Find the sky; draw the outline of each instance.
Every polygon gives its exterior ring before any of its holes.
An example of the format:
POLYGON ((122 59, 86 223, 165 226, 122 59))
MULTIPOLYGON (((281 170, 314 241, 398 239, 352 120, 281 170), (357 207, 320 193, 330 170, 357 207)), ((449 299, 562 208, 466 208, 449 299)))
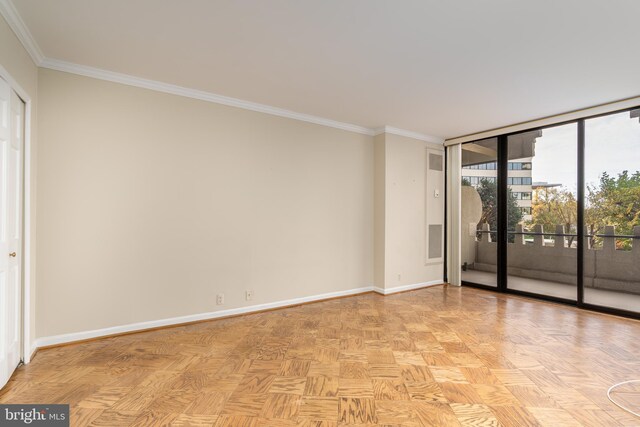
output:
MULTIPOLYGON (((615 175, 627 169, 630 173, 640 170, 640 122, 638 118, 630 118, 629 112, 616 114, 585 120, 585 180, 588 185, 598 184, 600 175, 606 171, 611 175, 615 175)), ((577 168, 576 164, 577 150, 577 125, 575 123, 542 130, 542 137, 537 138, 535 149, 535 156, 532 161, 532 181, 539 182, 559 183, 568 189, 575 192, 577 187, 577 168)))

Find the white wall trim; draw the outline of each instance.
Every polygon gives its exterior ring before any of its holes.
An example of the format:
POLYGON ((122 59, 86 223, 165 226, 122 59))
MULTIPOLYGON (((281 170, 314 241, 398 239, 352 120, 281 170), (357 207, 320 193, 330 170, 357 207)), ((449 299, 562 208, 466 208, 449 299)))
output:
POLYGON ((265 310, 285 307, 310 302, 319 302, 332 298, 355 295, 373 291, 380 294, 385 295, 442 284, 442 279, 433 281, 391 288, 386 290, 372 286, 368 286, 346 290, 274 302, 210 312, 136 323, 99 329, 38 338, 30 347, 30 355, 41 347, 70 343, 89 339, 102 337, 166 326, 178 325, 195 321, 208 320, 244 314, 249 314, 265 310))
POLYGON ((0 0, 0 13, 12 29, 37 66, 50 69, 146 89, 200 100, 249 110, 311 123, 361 134, 372 136, 385 132, 417 139, 437 144, 443 145, 444 139, 407 130, 386 126, 376 129, 293 111, 281 108, 216 94, 208 92, 130 75, 45 57, 42 51, 16 9, 11 0, 0 0))
POLYGON ((423 288, 432 286, 441 285, 444 283, 441 279, 436 280, 407 285, 399 286, 390 288, 386 288, 374 287, 374 292, 384 295, 388 295, 396 293, 401 292, 423 288))
POLYGON ((94 338, 117 334, 185 323, 251 313, 271 309, 295 305, 308 302, 320 301, 333 298, 353 295, 373 291, 372 285, 348 290, 333 292, 310 296, 274 302, 197 314, 136 323, 94 330, 78 332, 46 337, 38 338, 36 343, 36 347, 40 347, 67 343, 94 338))
POLYGON ((384 127, 377 128, 373 130, 374 136, 384 133, 407 137, 419 140, 436 144, 441 147, 444 143, 444 138, 424 134, 402 129, 389 126, 382 126, 384 127))
POLYGON ((292 119, 371 136, 386 133, 413 138, 433 144, 438 148, 443 149, 444 139, 442 138, 388 126, 373 129, 349 123, 342 122, 262 104, 252 102, 199 90, 124 74, 49 58, 44 58, 40 65, 41 67, 83 76, 170 94, 263 113, 292 119))
POLYGON ((262 104, 252 102, 176 85, 138 77, 54 59, 45 58, 39 66, 50 69, 84 76, 117 83, 200 100, 244 109, 316 124, 371 136, 374 134, 371 129, 357 125, 333 120, 262 104))
POLYGON ((38 67, 44 59, 44 55, 24 22, 13 4, 10 0, 0 0, 0 13, 4 18, 34 62, 38 67))

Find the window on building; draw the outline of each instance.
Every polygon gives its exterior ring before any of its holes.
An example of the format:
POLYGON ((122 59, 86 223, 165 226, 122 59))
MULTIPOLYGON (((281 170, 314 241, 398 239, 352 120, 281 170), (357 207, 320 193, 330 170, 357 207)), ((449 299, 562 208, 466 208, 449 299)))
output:
POLYGON ((531 185, 532 181, 531 177, 508 177, 507 182, 508 185, 531 185))
POLYGON ((523 215, 531 215, 532 212, 531 207, 522 207, 520 208, 523 215))
POLYGON ((466 182, 468 184, 466 185, 476 186, 480 185, 482 181, 486 181, 490 183, 496 183, 496 177, 488 177, 468 176, 464 176, 463 175, 462 180, 463 186, 466 182))

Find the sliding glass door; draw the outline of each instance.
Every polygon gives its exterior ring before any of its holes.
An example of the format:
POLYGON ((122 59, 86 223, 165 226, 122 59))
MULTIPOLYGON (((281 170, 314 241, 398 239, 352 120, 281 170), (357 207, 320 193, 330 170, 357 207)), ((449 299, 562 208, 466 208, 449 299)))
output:
POLYGON ((461 245, 462 269, 461 275, 462 281, 482 286, 497 287, 497 246, 496 241, 498 199, 497 184, 497 139, 493 138, 462 145, 462 187, 461 192, 462 222, 461 245))
POLYGON ((584 303, 588 304, 639 313, 640 310, 640 110, 636 110, 585 120, 585 234, 584 257, 584 303))
POLYGON ((461 275, 463 284, 495 288, 500 291, 523 294, 575 304, 581 307, 640 317, 640 108, 624 111, 462 144, 461 233, 462 270, 461 275))
POLYGON ((506 286, 510 289, 573 301, 577 299, 577 175, 577 123, 570 124, 511 135, 507 137, 508 149, 507 192, 506 196, 508 240, 506 261, 508 274, 506 286))

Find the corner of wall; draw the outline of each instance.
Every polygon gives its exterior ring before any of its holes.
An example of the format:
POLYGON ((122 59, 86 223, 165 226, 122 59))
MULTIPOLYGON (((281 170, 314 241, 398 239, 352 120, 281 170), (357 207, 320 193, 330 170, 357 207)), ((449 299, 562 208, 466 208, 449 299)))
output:
MULTIPOLYGON (((375 136, 375 210, 374 214, 375 256, 375 287, 386 294, 441 283, 443 279, 443 257, 435 260, 427 259, 428 212, 444 210, 444 187, 440 201, 435 207, 427 196, 433 193, 429 180, 433 178, 433 171, 428 170, 428 153, 436 150, 442 153, 443 145, 406 136, 386 133, 375 136)), ((438 186, 443 186, 443 175, 439 180, 438 186)), ((439 218, 439 225, 444 222, 439 218)))
POLYGON ((385 197, 386 190, 385 167, 385 133, 374 136, 374 231, 374 287, 378 289, 384 289, 385 283, 385 197))

